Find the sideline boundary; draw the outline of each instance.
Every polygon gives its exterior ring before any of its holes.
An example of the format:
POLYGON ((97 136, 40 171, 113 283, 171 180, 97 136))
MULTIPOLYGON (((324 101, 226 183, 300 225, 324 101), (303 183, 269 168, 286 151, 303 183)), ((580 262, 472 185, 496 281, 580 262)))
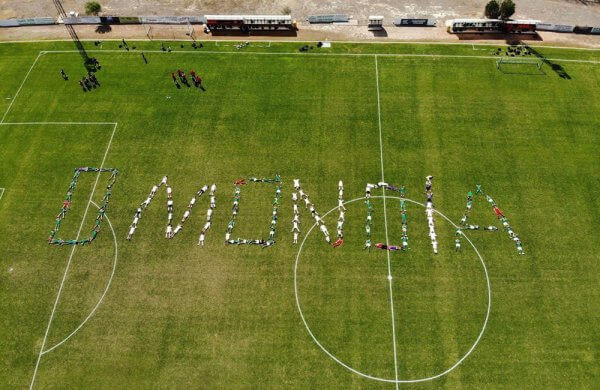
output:
MULTIPOLYGON (((36 376, 47 339, 61 295, 72 260, 77 246, 73 246, 69 256, 57 294, 54 303, 48 322, 37 359, 29 388, 31 390, 32 390, 34 385, 36 376)), ((101 172, 98 172, 84 212, 84 214, 75 239, 77 240, 79 237, 85 221, 91 203, 101 174, 101 172)), ((111 145, 117 128, 118 124, 114 123, 113 129, 103 157, 100 167, 103 168, 111 145)))
MULTIPOLYGON (((361 41, 345 40, 325 39, 324 41, 341 44, 365 44, 370 45, 379 44, 388 45, 392 44, 405 45, 449 45, 484 46, 507 47, 512 45, 502 42, 492 42, 488 43, 482 42, 473 43, 465 42, 433 41, 375 41, 369 40, 361 41)), ((600 47, 557 46, 549 45, 527 45, 536 48, 543 48, 575 50, 600 51, 600 47)), ((23 43, 65 42, 71 42, 71 39, 66 38, 62 39, 19 40, 11 41, 4 41, 0 40, 0 44, 23 43)), ((190 42, 184 39, 174 39, 172 38, 158 39, 141 38, 129 38, 128 40, 132 42, 154 42, 158 41, 173 42, 190 42)), ((248 42, 258 42, 262 43, 266 42, 281 43, 314 43, 316 40, 275 40, 253 39, 248 42)), ((205 39, 204 42, 241 42, 245 40, 238 39, 205 39)), ((110 38, 106 39, 102 39, 102 41, 112 42, 121 41, 121 38, 110 38)), ((83 42, 93 42, 99 40, 95 38, 85 38, 79 40, 83 42)))

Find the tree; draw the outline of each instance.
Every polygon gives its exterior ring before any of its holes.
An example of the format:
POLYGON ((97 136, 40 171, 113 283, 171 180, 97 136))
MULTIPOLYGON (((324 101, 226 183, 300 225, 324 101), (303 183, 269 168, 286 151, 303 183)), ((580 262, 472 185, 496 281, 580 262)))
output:
POLYGON ((88 1, 85 5, 85 9, 87 14, 91 14, 96 15, 100 12, 101 12, 101 5, 96 1, 88 1))
POLYGON ((485 9, 485 16, 488 18, 493 19, 497 19, 500 15, 500 5, 497 0, 491 0, 486 4, 485 9))
POLYGON ((515 12, 515 3, 511 0, 503 0, 500 6, 500 17, 504 20, 509 19, 515 12))

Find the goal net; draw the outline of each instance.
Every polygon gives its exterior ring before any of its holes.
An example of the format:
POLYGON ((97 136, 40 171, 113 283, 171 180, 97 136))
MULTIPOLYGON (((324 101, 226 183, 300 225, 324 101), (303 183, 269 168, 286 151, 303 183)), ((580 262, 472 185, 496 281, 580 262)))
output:
POLYGON ((542 72, 543 60, 538 58, 514 57, 502 57, 496 61, 496 65, 497 69, 505 73, 528 73, 535 69, 537 74, 538 73, 542 72))

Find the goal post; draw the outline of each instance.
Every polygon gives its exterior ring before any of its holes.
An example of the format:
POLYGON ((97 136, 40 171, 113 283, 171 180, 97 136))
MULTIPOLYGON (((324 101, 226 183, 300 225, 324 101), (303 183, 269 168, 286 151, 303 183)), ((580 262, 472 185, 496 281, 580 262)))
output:
POLYGON ((544 61, 538 58, 530 58, 508 57, 500 57, 496 62, 496 67, 500 70, 503 65, 528 65, 535 66, 540 71, 544 61))

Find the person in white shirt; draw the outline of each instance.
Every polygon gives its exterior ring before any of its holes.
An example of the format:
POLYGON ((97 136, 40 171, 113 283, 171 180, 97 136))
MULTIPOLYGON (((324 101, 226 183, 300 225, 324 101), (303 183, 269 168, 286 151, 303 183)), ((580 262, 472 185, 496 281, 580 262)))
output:
POLYGON ((209 221, 207 222, 206 222, 202 230, 205 231, 206 231, 210 228, 211 224, 211 222, 209 221))
POLYGON ((215 192, 217 188, 215 184, 212 184, 210 188, 211 194, 212 195, 214 195, 214 191, 215 192))
POLYGON ((166 229, 166 232, 165 237, 167 238, 171 238, 172 228, 171 224, 170 226, 169 224, 166 229))
POLYGON ((329 234, 327 228, 324 224, 320 224, 319 229, 320 227, 320 229, 323 233, 324 234, 328 236, 329 234))
POLYGON ((295 189, 299 189, 300 185, 299 183, 299 179, 293 179, 293 184, 295 189))
POLYGON ((182 225, 178 224, 174 230, 172 236, 174 236, 179 233, 180 230, 182 229, 182 225))
POLYGON ((294 232, 293 239, 293 243, 296 244, 297 244, 298 238, 298 232, 294 232))
POLYGON ((291 231, 292 232, 298 232, 300 231, 299 228, 298 224, 295 220, 293 223, 293 227, 291 231))
POLYGON ((127 238, 127 240, 131 240, 131 238, 135 232, 136 228, 133 226, 132 226, 129 231, 127 238))
POLYGON ((199 240, 198 245, 202 245, 203 247, 205 240, 205 234, 203 233, 201 233, 199 237, 199 240))
POLYGON ((172 188, 169 186, 167 186, 167 197, 170 199, 172 196, 172 188))
POLYGON ((152 188, 151 193, 152 198, 156 193, 158 189, 158 188, 155 184, 152 188))
POLYGON ((295 192, 292 193, 292 198, 293 202, 297 202, 297 193, 295 192))
POLYGON ((161 183, 160 184, 160 185, 167 184, 167 176, 164 176, 162 179, 161 183))
POLYGON ((338 202, 338 209, 341 210, 346 210, 345 206, 344 205, 343 199, 339 199, 338 202))
POLYGON ((210 207, 207 211, 207 221, 210 221, 213 213, 213 209, 210 209, 210 207))
POLYGON ((296 214, 297 215, 299 211, 298 212, 298 208, 297 204, 294 204, 293 206, 293 210, 294 214, 296 214))

